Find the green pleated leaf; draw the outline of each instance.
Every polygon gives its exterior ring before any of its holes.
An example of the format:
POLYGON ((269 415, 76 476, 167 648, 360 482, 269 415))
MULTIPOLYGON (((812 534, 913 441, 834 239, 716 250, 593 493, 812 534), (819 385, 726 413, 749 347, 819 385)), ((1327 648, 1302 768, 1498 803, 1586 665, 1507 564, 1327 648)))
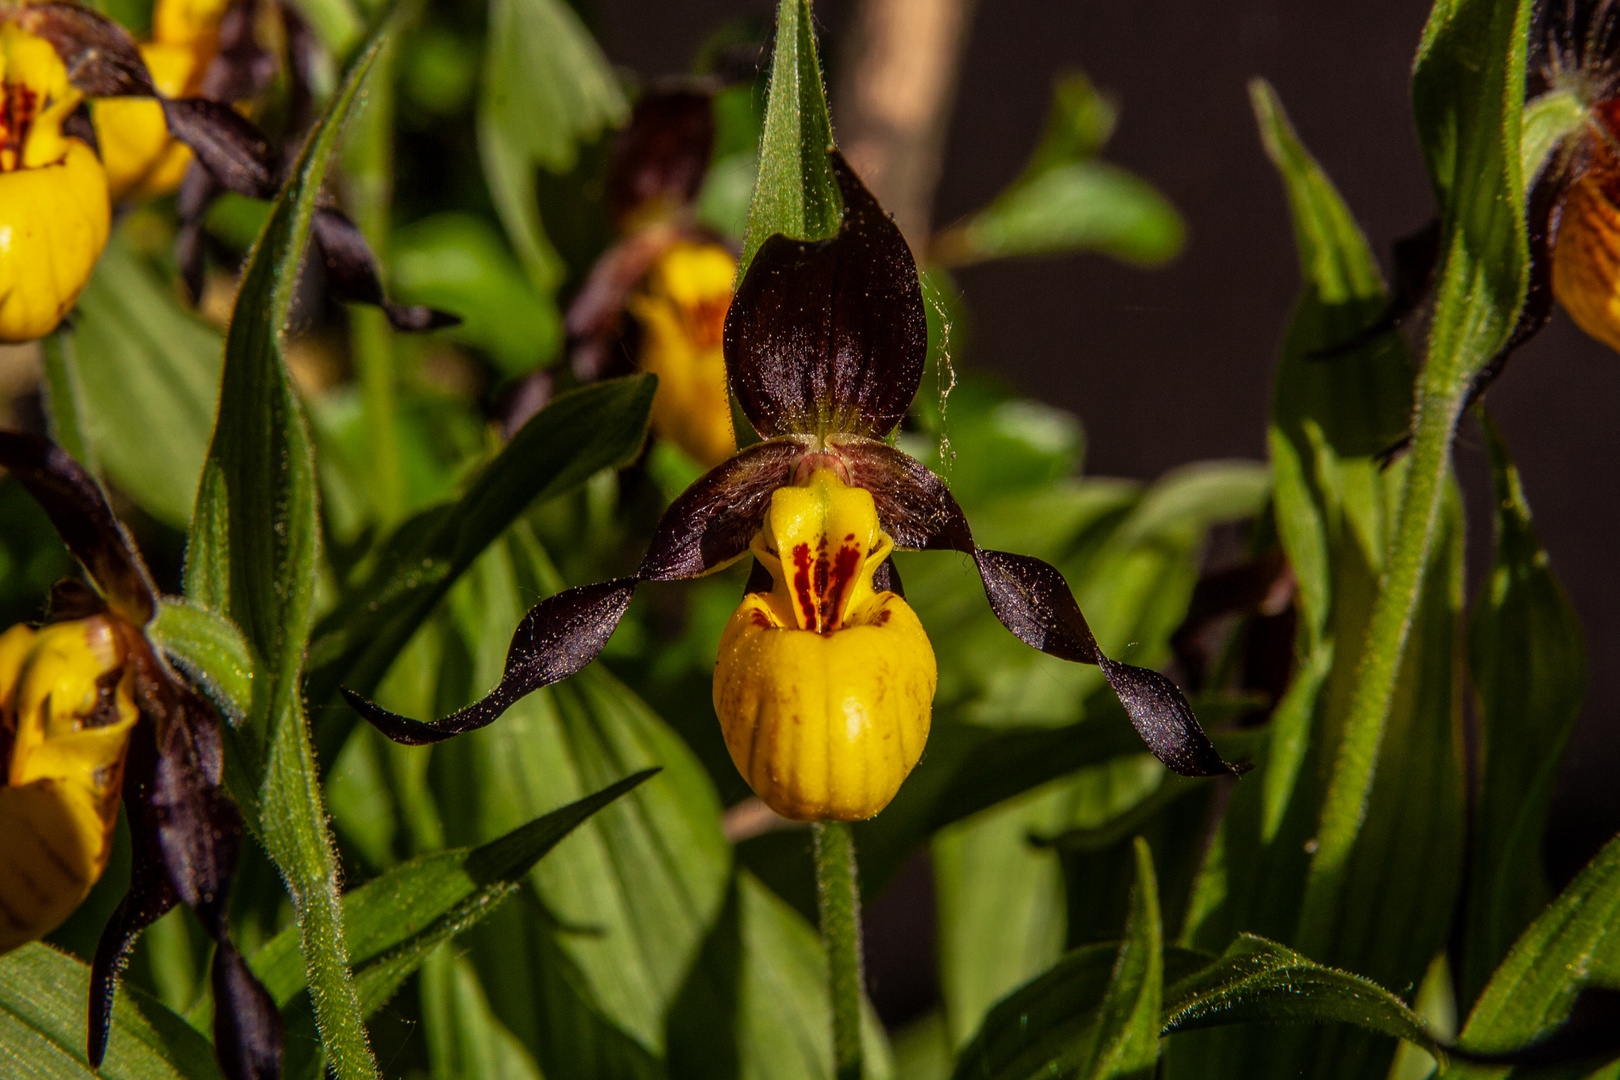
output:
MULTIPOLYGON (((1544 1039, 1568 1019, 1580 991, 1588 985, 1620 989, 1620 840, 1611 840, 1584 870, 1521 935, 1493 975, 1465 1023, 1458 1045, 1478 1053, 1503 1053, 1544 1039)), ((1463 1075, 1500 1076, 1507 1070, 1474 1068, 1463 1075)))
POLYGON ((1116 945, 1090 946, 1070 954, 1053 969, 1014 992, 991 1009, 977 1033, 961 1053, 953 1076, 958 1080, 1020 1080, 1051 1076, 1097 1077, 1151 1077, 1157 1061, 1164 976, 1159 904, 1151 853, 1139 838, 1135 847, 1137 877, 1125 939, 1116 945))
POLYGON ((776 37, 757 174, 738 271, 739 281, 758 247, 771 235, 780 234, 799 239, 822 239, 837 233, 842 205, 826 153, 834 144, 817 47, 810 0, 778 0, 776 37))
MULTIPOLYGON (((369 1016, 442 942, 488 915, 512 893, 535 865, 592 815, 652 777, 657 770, 644 770, 528 823, 480 847, 437 852, 403 864, 344 896, 344 925, 348 937, 350 958, 369 1016)), ((284 1004, 306 985, 297 932, 291 927, 263 946, 249 962, 274 999, 284 1004)))
POLYGON ((1273 514, 1280 540, 1297 580, 1302 639, 1293 683, 1274 714, 1261 767, 1240 785, 1196 885, 1183 940, 1217 948, 1245 929, 1287 938, 1294 932, 1311 836, 1321 800, 1320 774, 1331 748, 1322 738, 1342 714, 1350 677, 1381 567, 1399 470, 1382 470, 1373 457, 1400 435, 1410 415, 1413 366, 1399 335, 1385 334, 1346 354, 1322 360, 1313 354, 1349 341, 1378 318, 1385 304, 1384 286, 1364 235, 1330 181, 1297 138, 1271 86, 1257 79, 1249 88, 1263 143, 1285 185, 1300 259, 1302 287, 1283 345, 1274 391, 1270 446, 1273 475, 1273 514))
MULTIPOLYGON (((586 1077, 611 1074, 606 1046, 629 1062, 662 1058, 666 1015, 723 901, 731 856, 720 829, 719 803, 706 772, 679 736, 598 664, 571 679, 518 701, 493 725, 434 747, 436 789, 451 842, 478 842, 637 769, 660 765, 662 774, 587 823, 568 843, 538 865, 527 879, 544 917, 517 905, 472 935, 475 962, 507 1025, 529 1046, 548 1075, 586 1077), (544 1002, 519 1011, 516 1001, 544 1002)), ((494 684, 503 667, 510 633, 537 590, 554 591, 559 582, 525 527, 490 549, 451 594, 450 612, 469 661, 459 703, 494 684)))
POLYGON ((282 339, 329 156, 378 48, 376 40, 356 59, 298 159, 247 262, 227 338, 219 415, 203 474, 187 552, 186 593, 193 602, 226 615, 239 627, 255 661, 251 705, 239 724, 234 745, 246 752, 226 773, 234 794, 285 879, 295 903, 311 995, 329 1065, 341 1080, 377 1076, 347 965, 335 861, 303 704, 302 672, 319 558, 319 530, 315 471, 309 435, 285 366, 282 339))
POLYGON ((218 401, 223 343, 219 332, 179 306, 172 287, 140 259, 120 232, 115 232, 78 301, 74 322, 73 343, 82 391, 80 402, 87 433, 106 476, 154 517, 179 529, 189 524, 218 401))
MULTIPOLYGON (((831 1009, 826 955, 814 926, 745 869, 740 872, 668 1021, 668 1069, 671 1080, 824 1080, 834 1074, 831 1009)), ((866 1080, 889 1077, 893 1071, 886 1038, 869 1003, 863 1009, 863 1064, 866 1080)))
MULTIPOLYGON (((1348 1024, 1414 1042, 1444 1061, 1444 1053, 1420 1017, 1394 995, 1366 978, 1318 964, 1280 945, 1253 935, 1241 935, 1218 960, 1167 987, 1164 996, 1163 1026, 1166 1033, 1233 1024, 1348 1024)), ((1207 1076, 1209 1057, 1193 1061, 1193 1071, 1207 1076)), ((1169 1053, 1173 1060, 1187 1044, 1172 1038, 1169 1053)))
POLYGON ((542 1080, 538 1067, 523 1045, 504 1027, 492 1012, 484 990, 471 964, 447 945, 430 954, 423 966, 419 993, 422 1011, 422 1029, 427 1045, 431 1080, 542 1080))
POLYGON ((217 1080, 221 1076, 211 1044, 199 1031, 144 992, 125 984, 114 1003, 111 1038, 104 1066, 92 1070, 84 1058, 89 966, 39 943, 30 943, 0 958, 0 1074, 30 1080, 206 1080, 217 1080))
MULTIPOLYGON (((464 571, 529 506, 574 489, 599 471, 627 464, 641 449, 656 382, 654 376, 642 375, 600 383, 564 394, 531 419, 475 477, 456 502, 428 510, 402 525, 381 547, 372 572, 343 596, 315 630, 310 650, 308 692, 312 703, 331 701, 340 683, 362 694, 370 694, 404 645, 464 571)), ((346 709, 330 722, 345 731, 353 718, 346 709)))
POLYGON ((1494 473, 1496 558, 1472 615, 1469 638, 1470 679, 1480 702, 1480 788, 1475 804, 1473 863, 1461 999, 1472 1002, 1517 935, 1537 916, 1550 896, 1539 853, 1559 764, 1583 702, 1586 677, 1584 642, 1577 614, 1550 566, 1531 517, 1519 476, 1498 427, 1487 418, 1485 424, 1494 473))
POLYGON ((581 143, 592 141, 624 120, 629 109, 614 72, 571 6, 563 0, 490 0, 487 41, 477 119, 479 151, 491 197, 514 248, 536 288, 549 296, 564 275, 563 263, 545 233, 538 210, 535 188, 536 166, 559 173, 573 169, 581 143))

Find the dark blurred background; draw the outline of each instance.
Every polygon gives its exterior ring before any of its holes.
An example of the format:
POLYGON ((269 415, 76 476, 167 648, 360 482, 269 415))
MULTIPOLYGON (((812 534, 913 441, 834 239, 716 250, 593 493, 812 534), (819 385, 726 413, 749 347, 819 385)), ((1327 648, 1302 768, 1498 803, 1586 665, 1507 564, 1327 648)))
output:
MULTIPOLYGON (((970 309, 967 361, 1000 372, 1027 393, 1079 414, 1088 433, 1088 473, 1148 478, 1195 459, 1263 456, 1271 370, 1299 278, 1282 190, 1259 145, 1248 103, 1246 81, 1260 75, 1274 83, 1303 139, 1327 169, 1379 252, 1426 221, 1434 206, 1410 118, 1409 67, 1429 5, 1425 0, 1373 0, 1351 5, 1274 0, 1137 0, 1128 4, 1055 0, 980 2, 962 66, 933 220, 940 226, 983 204, 1015 176, 1037 137, 1054 75, 1077 66, 1122 104, 1122 122, 1105 155, 1156 183, 1183 212, 1190 232, 1185 253, 1170 267, 1145 272, 1096 256, 985 265, 959 273, 970 309)), ((1609 557, 1620 500, 1620 432, 1611 421, 1620 395, 1620 358, 1583 336, 1560 311, 1547 331, 1520 352, 1488 398, 1515 451, 1547 548, 1585 623, 1590 657, 1589 698, 1566 763, 1553 818, 1548 869, 1562 883, 1620 828, 1620 733, 1613 722, 1620 696, 1604 675, 1620 648, 1620 570, 1609 557)), ((646 77, 685 71, 709 30, 729 18, 770 19, 770 0, 597 0, 598 32, 611 58, 646 77)), ((1459 468, 1469 497, 1471 585, 1477 584, 1490 547, 1488 479, 1480 437, 1470 421, 1459 438, 1459 468)), ((817 3, 824 49, 835 89, 851 3, 817 3)))

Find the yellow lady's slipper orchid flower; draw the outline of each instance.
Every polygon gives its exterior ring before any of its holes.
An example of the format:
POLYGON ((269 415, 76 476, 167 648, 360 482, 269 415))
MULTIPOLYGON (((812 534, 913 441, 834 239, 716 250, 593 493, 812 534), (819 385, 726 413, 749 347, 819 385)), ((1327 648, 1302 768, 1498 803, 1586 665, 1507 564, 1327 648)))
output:
POLYGON ((1098 667, 1147 747, 1175 772, 1194 777, 1244 772, 1222 758, 1173 682, 1156 672, 1113 660, 1100 649, 1060 571, 1034 557, 982 548, 943 479, 885 441, 901 422, 917 393, 928 352, 927 320, 915 262, 896 225, 835 150, 828 159, 844 205, 839 233, 819 242, 774 235, 760 245, 724 319, 722 343, 731 388, 761 441, 736 452, 689 486, 663 513, 638 569, 623 578, 569 588, 537 603, 516 629, 500 683, 483 698, 434 723, 389 713, 344 687, 345 700, 386 736, 405 745, 427 745, 491 724, 518 698, 579 672, 602 651, 642 583, 696 579, 752 554, 755 567, 719 645, 712 698, 732 760, 765 804, 785 817, 811 821, 868 819, 888 804, 923 753, 938 671, 930 642, 904 597, 891 551, 954 551, 971 556, 994 615, 1019 639, 1049 655, 1098 667))
POLYGON ((938 668, 929 641, 913 610, 895 592, 873 590, 872 575, 893 550, 893 541, 881 528, 871 492, 847 486, 832 469, 815 469, 806 485, 778 488, 750 550, 774 579, 772 592, 747 594, 722 635, 714 682, 714 703, 733 762, 762 800, 779 815, 794 820, 864 820, 887 805, 920 757, 928 735, 938 668))
POLYGON ((106 615, 51 624, 35 631, 19 624, 0 636, 0 742, 6 743, 0 792, 0 954, 55 930, 82 901, 106 867, 120 798, 124 759, 130 733, 138 718, 121 626, 106 615))
MULTIPOLYGON (((188 147, 171 136, 161 105, 151 98, 112 98, 94 102, 93 114, 97 137, 109 180, 111 199, 118 201, 152 198, 176 190, 193 155, 188 147)), ((167 97, 192 96, 200 91, 202 78, 217 49, 219 25, 230 0, 160 0, 153 11, 153 38, 138 48, 157 90, 167 97)))
POLYGON ((698 244, 684 241, 675 243, 658 258, 641 291, 630 298, 627 306, 640 323, 644 334, 639 360, 642 369, 656 374, 660 380, 650 415, 657 434, 673 442, 707 469, 736 452, 721 335, 731 299, 736 263, 729 251, 717 244, 698 244))
POLYGON ((0 25, 0 342, 20 342, 36 339, 52 331, 76 301, 106 243, 111 220, 106 173, 94 151, 83 140, 63 134, 63 123, 79 104, 82 96, 69 86, 64 65, 50 43, 11 24, 0 25))

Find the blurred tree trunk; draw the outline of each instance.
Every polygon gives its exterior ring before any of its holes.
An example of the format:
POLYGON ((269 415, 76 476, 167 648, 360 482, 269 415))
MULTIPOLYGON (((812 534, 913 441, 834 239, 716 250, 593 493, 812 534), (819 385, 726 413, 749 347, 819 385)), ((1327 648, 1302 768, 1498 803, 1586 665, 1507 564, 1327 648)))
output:
POLYGON ((975 0, 862 0, 854 13, 845 46, 837 89, 839 142, 854 168, 894 217, 919 258, 927 249, 933 196, 939 178, 948 124, 955 98, 958 70, 972 20, 975 0))

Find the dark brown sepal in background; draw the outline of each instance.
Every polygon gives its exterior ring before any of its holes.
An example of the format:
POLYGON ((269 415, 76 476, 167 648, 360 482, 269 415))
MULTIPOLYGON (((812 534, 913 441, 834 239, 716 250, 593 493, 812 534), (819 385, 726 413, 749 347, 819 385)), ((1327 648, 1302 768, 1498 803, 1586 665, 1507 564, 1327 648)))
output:
POLYGON ((157 592, 144 563, 127 532, 114 515, 98 482, 65 450, 46 439, 29 434, 0 430, 0 466, 10 471, 46 513, 61 539, 85 568, 116 614, 134 626, 144 626, 156 612, 157 592))
POLYGON ((24 30, 49 42, 63 61, 70 85, 90 97, 156 97, 156 90, 134 39, 124 27, 101 13, 75 3, 44 2, 28 4, 0 15, 13 21, 24 30))
POLYGON ((749 420, 763 438, 796 433, 821 437, 842 434, 881 439, 901 421, 916 394, 927 353, 927 324, 916 266, 901 232, 835 150, 828 153, 845 203, 840 233, 830 240, 806 242, 775 235, 761 245, 736 293, 724 326, 724 348, 730 382, 749 420))
POLYGON ((715 139, 711 94, 701 89, 686 88, 644 93, 634 107, 629 123, 614 138, 607 176, 607 203, 617 228, 626 229, 637 215, 652 208, 678 212, 695 200, 705 178, 715 139))
POLYGON ((322 208, 314 213, 312 234, 325 266, 330 292, 339 300, 381 307, 393 328, 408 332, 422 332, 460 324, 460 318, 425 306, 394 304, 386 299, 372 252, 362 233, 347 216, 334 209, 322 208))

